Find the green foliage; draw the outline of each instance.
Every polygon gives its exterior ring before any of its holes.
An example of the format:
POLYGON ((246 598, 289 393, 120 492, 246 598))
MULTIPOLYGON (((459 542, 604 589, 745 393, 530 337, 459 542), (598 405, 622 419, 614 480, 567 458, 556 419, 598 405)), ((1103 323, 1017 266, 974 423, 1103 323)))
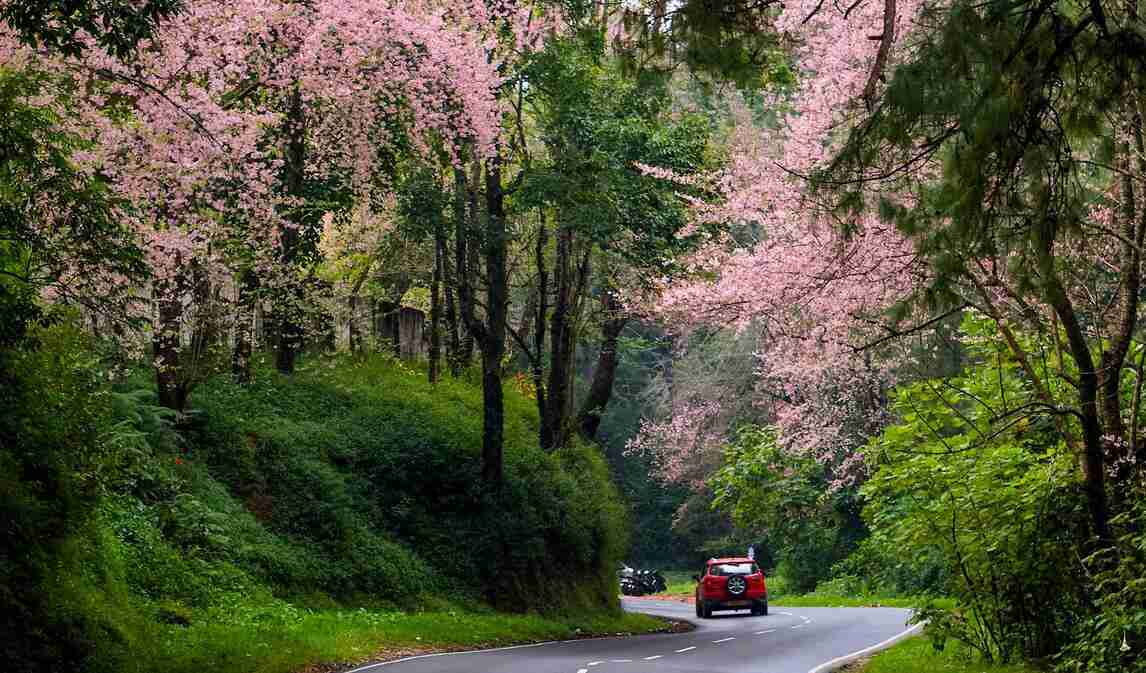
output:
POLYGON ((1131 510, 1115 518, 1112 523, 1123 532, 1116 547, 1094 554, 1086 559, 1087 568, 1092 572, 1098 611, 1079 625, 1073 640, 1059 656, 1057 670, 1063 673, 1140 673, 1146 670, 1146 500, 1140 493, 1131 510))
POLYGON ((125 57, 133 54, 139 41, 152 35, 160 21, 178 11, 182 3, 178 0, 147 0, 140 2, 125 0, 72 0, 64 4, 53 0, 4 0, 0 5, 0 18, 15 29, 20 38, 34 46, 42 46, 70 55, 79 55, 88 45, 84 36, 90 36, 103 49, 114 56, 125 57))
POLYGON ((779 561, 777 572, 785 576, 796 592, 809 591, 820 581, 827 578, 833 565, 844 558, 866 532, 858 515, 859 507, 850 491, 829 489, 824 467, 812 458, 794 456, 777 445, 773 428, 747 426, 740 429, 734 442, 726 448, 723 466, 707 481, 715 494, 714 507, 725 509, 739 527, 765 536, 779 561))
POLYGON ((603 462, 592 447, 573 448, 550 455, 536 449, 533 403, 506 391, 506 485, 498 493, 487 492, 479 476, 481 398, 473 386, 451 380, 430 388, 420 373, 381 357, 366 360, 321 363, 292 380, 266 374, 248 388, 236 388, 219 379, 200 392, 202 425, 190 434, 193 460, 204 462, 279 535, 312 546, 323 545, 334 558, 351 559, 350 568, 332 574, 283 578, 283 583, 297 591, 316 588, 344 597, 356 591, 399 598, 450 586, 478 592, 496 604, 520 608, 560 605, 570 600, 587 607, 612 604, 609 572, 625 545, 625 520, 603 462), (576 580, 557 586, 550 579, 554 574, 589 582, 579 590, 576 580), (412 559, 392 545, 391 539, 401 540, 418 555, 412 559))
MULTIPOLYGON (((615 482, 629 504, 632 526, 635 532, 626 562, 640 566, 699 567, 700 558, 691 540, 673 530, 673 516, 688 496, 688 487, 664 484, 649 477, 653 468, 650 457, 639 453, 629 455, 625 450, 627 441, 639 431, 641 421, 649 411, 646 391, 663 368, 669 355, 664 338, 652 326, 634 322, 627 327, 627 332, 635 336, 621 336, 617 349, 619 361, 612 396, 598 432, 598 439, 609 460, 615 482)), ((597 351, 582 348, 580 357, 585 368, 596 359, 597 351)))
POLYGON ((1028 414, 1029 385, 1016 363, 1006 358, 1003 344, 982 337, 989 323, 970 316, 964 326, 973 365, 960 376, 902 386, 895 391, 893 409, 900 421, 887 428, 869 447, 869 455, 878 456, 879 468, 861 491, 868 500, 864 513, 873 531, 873 543, 907 558, 943 559, 948 569, 947 591, 959 602, 955 609, 925 609, 919 613, 939 647, 951 636, 967 644, 989 660, 1010 661, 1020 656, 1045 657, 1059 650, 1086 604, 1085 585, 1075 549, 1086 519, 1073 457, 1048 417, 1028 414))
POLYGON ((67 320, 50 327, 32 325, 22 350, 0 351, 0 378, 5 384, 0 406, 0 508, 9 524, 0 544, 0 612, 3 622, 0 632, 0 651, 13 670, 41 670, 77 663, 91 651, 84 616, 61 610, 67 599, 53 594, 47 586, 59 566, 68 566, 60 559, 89 526, 99 499, 123 481, 123 476, 152 448, 146 440, 163 432, 157 427, 149 435, 111 394, 89 337, 67 320), (134 443, 123 440, 131 432, 134 443))
POLYGON ((618 615, 613 570, 628 540, 625 514, 596 448, 579 446, 549 455, 534 447, 535 417, 530 400, 507 396, 507 475, 503 490, 489 493, 478 478, 481 393, 463 382, 427 385, 422 374, 386 358, 319 361, 288 379, 261 370, 258 383, 240 388, 220 379, 207 381, 195 397, 202 405, 184 418, 177 434, 150 391, 112 383, 94 343, 66 318, 49 327, 32 327, 25 347, 6 353, 1 428, 7 441, 0 445, 0 505, 13 524, 0 549, 0 650, 10 671, 164 671, 251 670, 251 653, 260 655, 259 670, 289 671, 323 657, 367 657, 379 641, 471 644, 499 639, 570 636, 578 629, 648 629, 654 625, 618 615), (513 618, 456 612, 455 605, 477 606, 480 598, 514 610, 544 610, 550 617, 513 618), (452 609, 440 616, 408 620, 398 609, 452 609))
POLYGON ((905 641, 887 650, 876 655, 860 669, 858 673, 1032 673, 1037 669, 1024 665, 995 665, 985 664, 975 658, 972 652, 952 646, 937 652, 929 638, 910 638, 905 641))
MULTIPOLYGON (((901 554, 898 549, 884 545, 880 539, 865 537, 847 557, 835 565, 831 571, 832 583, 841 588, 844 595, 860 596, 915 597, 930 595, 945 595, 949 580, 949 569, 944 558, 936 552, 920 556, 909 556, 901 554)), ((824 586, 823 582, 816 588, 820 592, 824 586)))
MULTIPOLYGON (((73 285, 103 278, 99 272, 133 278, 143 274, 141 255, 120 217, 124 202, 109 192, 103 180, 76 169, 69 160, 73 153, 86 148, 86 141, 68 131, 63 117, 71 101, 58 96, 43 102, 55 89, 47 86, 49 76, 29 69, 16 71, 0 66, 0 161, 0 308, 0 347, 23 331, 26 321, 38 315, 32 299, 41 288, 55 284, 67 269, 91 269, 90 275, 70 280, 73 285), (41 207, 46 201, 56 206, 50 210, 41 207)), ((109 303, 119 297, 106 292, 91 294, 109 303)), ((67 288, 55 287, 56 291, 66 294, 67 288)))
POLYGON ((592 36, 552 40, 527 66, 525 78, 540 91, 538 110, 539 135, 547 150, 546 160, 527 161, 520 192, 514 194, 513 206, 520 209, 555 208, 559 226, 578 233, 621 259, 636 271, 655 271, 659 277, 672 268, 672 259, 695 244, 699 236, 682 232, 688 220, 686 203, 678 194, 691 188, 644 174, 636 164, 650 165, 688 176, 704 167, 706 145, 711 132, 708 121, 698 114, 670 113, 672 100, 665 78, 650 72, 634 80, 623 76, 604 53, 604 46, 592 36))

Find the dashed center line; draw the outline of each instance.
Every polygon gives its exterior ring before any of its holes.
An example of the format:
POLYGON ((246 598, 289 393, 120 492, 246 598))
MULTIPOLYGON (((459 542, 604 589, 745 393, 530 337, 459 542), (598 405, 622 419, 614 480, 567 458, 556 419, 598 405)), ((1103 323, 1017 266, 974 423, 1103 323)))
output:
POLYGON ((634 660, 630 659, 612 659, 614 660, 609 660, 613 663, 630 663, 634 660))
POLYGON ((690 651, 696 649, 696 646, 691 646, 689 647, 684 648, 677 650, 676 649, 676 653, 682 653, 690 651))
POLYGON ((664 655, 652 655, 654 656, 649 656, 644 658, 645 661, 650 661, 658 659, 662 657, 664 655))
POLYGON ((806 625, 804 624, 799 624, 801 625, 797 625, 790 627, 793 629, 797 629, 801 628, 806 625))
POLYGON ((590 667, 594 667, 604 662, 600 661, 592 661, 594 662, 589 662, 587 665, 590 667))
POLYGON ((584 668, 580 669, 578 669, 577 673, 588 673, 588 669, 584 668))
POLYGON ((714 644, 721 643, 733 640, 736 638, 734 637, 730 637, 726 638, 712 641, 714 644))
POLYGON ((755 635, 761 635, 775 632, 777 630, 775 629, 770 629, 766 630, 755 632, 755 635))

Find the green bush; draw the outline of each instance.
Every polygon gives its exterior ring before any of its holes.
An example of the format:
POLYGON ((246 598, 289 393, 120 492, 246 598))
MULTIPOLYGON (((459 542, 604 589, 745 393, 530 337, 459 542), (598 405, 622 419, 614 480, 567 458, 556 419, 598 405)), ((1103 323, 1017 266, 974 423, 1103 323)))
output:
POLYGON ((1113 519, 1113 525, 1122 532, 1114 548, 1092 555, 1086 559, 1087 568, 1092 572, 1093 589, 1098 609, 1093 615, 1079 624, 1072 641, 1057 658, 1059 673, 1146 673, 1146 495, 1139 490, 1131 510, 1113 519))
POLYGON ((766 541, 766 546, 777 558, 776 574, 784 576, 794 592, 812 591, 819 582, 829 578, 834 565, 846 557, 866 533, 853 490, 830 488, 826 467, 811 457, 797 456, 778 446, 775 428, 747 426, 738 431, 736 440, 725 449, 723 465, 708 481, 715 494, 714 505, 728 512, 739 527, 766 541))
POLYGON ((402 603, 445 587, 512 609, 558 608, 571 602, 581 607, 614 605, 611 570, 624 549, 625 515, 598 450, 582 446, 549 455, 537 448, 534 403, 507 391, 505 481, 500 492, 489 492, 480 480, 481 406, 479 391, 467 384, 448 380, 429 387, 421 373, 381 355, 363 360, 320 361, 289 380, 264 371, 251 386, 241 389, 221 380, 206 382, 196 396, 197 425, 186 431, 192 460, 201 461, 276 534, 293 543, 322 547, 329 563, 275 568, 279 583, 296 591, 316 588, 346 598, 358 592, 402 603), (308 568, 319 570, 319 575, 289 576, 308 568))
POLYGON ((895 390, 893 408, 900 421, 888 427, 869 447, 869 455, 880 456, 877 470, 861 491, 868 501, 864 511, 874 534, 871 544, 922 563, 940 558, 947 568, 945 587, 958 604, 954 609, 926 608, 917 617, 928 620, 933 641, 942 646, 948 636, 968 644, 986 659, 1005 663, 1020 658, 1043 658, 1053 655, 1068 641, 1081 616, 1088 611, 1087 579, 1079 561, 1086 529, 1085 504, 1074 455, 1050 418, 1017 416, 998 427, 999 412, 1033 398, 1026 376, 993 337, 994 324, 969 319, 964 326, 973 363, 961 376, 903 386, 895 390))
MULTIPOLYGON (((155 406, 149 380, 112 384, 97 345, 67 321, 30 330, 34 345, 1 352, 4 391, 0 403, 0 505, 11 525, 0 549, 0 652, 7 669, 18 673, 56 671, 243 670, 234 653, 252 646, 251 638, 292 643, 292 653, 276 667, 307 657, 305 629, 334 630, 339 619, 315 616, 310 607, 339 613, 347 606, 420 609, 488 601, 497 607, 599 615, 617 608, 612 570, 626 543, 625 514, 597 448, 581 446, 550 454, 537 449, 534 403, 510 393, 507 399, 506 481, 499 491, 490 491, 479 480, 480 392, 468 383, 447 381, 431 388, 420 373, 387 358, 316 361, 289 380, 264 370, 253 385, 240 388, 220 379, 204 382, 176 433, 170 414, 155 406)), ((369 611, 353 621, 361 640, 376 626, 369 611)))

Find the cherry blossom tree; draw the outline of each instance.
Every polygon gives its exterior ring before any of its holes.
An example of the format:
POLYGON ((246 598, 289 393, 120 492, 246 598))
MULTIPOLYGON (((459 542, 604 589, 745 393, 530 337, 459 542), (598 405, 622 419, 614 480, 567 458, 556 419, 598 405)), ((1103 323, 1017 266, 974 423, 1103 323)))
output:
MULTIPOLYGON (((731 106, 725 167, 700 181, 718 198, 694 204, 697 220, 733 223, 734 234, 714 240, 691 260, 691 280, 666 282, 653 302, 653 311, 683 336, 698 329, 716 327, 755 331, 760 337, 757 400, 778 427, 780 445, 832 465, 833 483, 841 487, 862 475, 863 461, 856 453, 864 434, 878 428, 883 416, 883 394, 896 377, 896 356, 875 346, 890 332, 888 311, 911 293, 926 272, 909 239, 876 214, 864 211, 845 219, 811 189, 806 178, 831 162, 841 142, 879 96, 883 74, 911 43, 904 39, 918 6, 915 2, 859 3, 845 9, 812 1, 787 4, 771 27, 790 49, 800 80, 793 94, 772 94, 764 104, 783 112, 779 123, 770 127, 756 122, 751 106, 736 102, 731 106)), ((688 459, 672 454, 693 450, 668 444, 669 464, 688 459)), ((910 193, 889 192, 884 197, 909 203, 910 193)), ((670 423, 690 425, 695 421, 673 419, 670 423)), ((706 406, 703 417, 717 413, 706 406)), ((719 443, 708 442, 709 452, 719 443)))
POLYGON ((343 209, 371 201, 379 161, 400 142, 424 149, 431 138, 443 139, 455 157, 463 146, 487 153, 500 127, 499 61, 489 56, 500 47, 496 33, 506 23, 521 24, 512 7, 491 11, 479 2, 448 10, 432 3, 317 2, 305 3, 250 1, 197 3, 162 24, 156 36, 141 42, 137 58, 129 64, 95 49, 68 58, 21 45, 13 34, 4 34, 9 67, 23 65, 56 74, 58 84, 84 92, 67 120, 90 147, 75 157, 84 170, 104 176, 132 204, 131 217, 151 268, 151 291, 157 308, 152 327, 161 399, 177 409, 185 403, 186 385, 177 378, 181 326, 198 287, 211 282, 217 287, 239 274, 244 290, 256 283, 278 300, 280 369, 291 370, 299 339, 300 283, 308 274, 297 265, 333 193, 343 209))

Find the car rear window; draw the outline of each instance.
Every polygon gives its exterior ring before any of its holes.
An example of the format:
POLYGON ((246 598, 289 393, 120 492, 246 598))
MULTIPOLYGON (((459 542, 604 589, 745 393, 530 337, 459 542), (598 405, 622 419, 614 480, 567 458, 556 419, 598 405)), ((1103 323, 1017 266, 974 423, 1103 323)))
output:
POLYGON ((710 569, 710 574, 716 576, 747 575, 753 574, 757 572, 757 567, 755 563, 729 563, 725 564, 713 564, 710 569))

